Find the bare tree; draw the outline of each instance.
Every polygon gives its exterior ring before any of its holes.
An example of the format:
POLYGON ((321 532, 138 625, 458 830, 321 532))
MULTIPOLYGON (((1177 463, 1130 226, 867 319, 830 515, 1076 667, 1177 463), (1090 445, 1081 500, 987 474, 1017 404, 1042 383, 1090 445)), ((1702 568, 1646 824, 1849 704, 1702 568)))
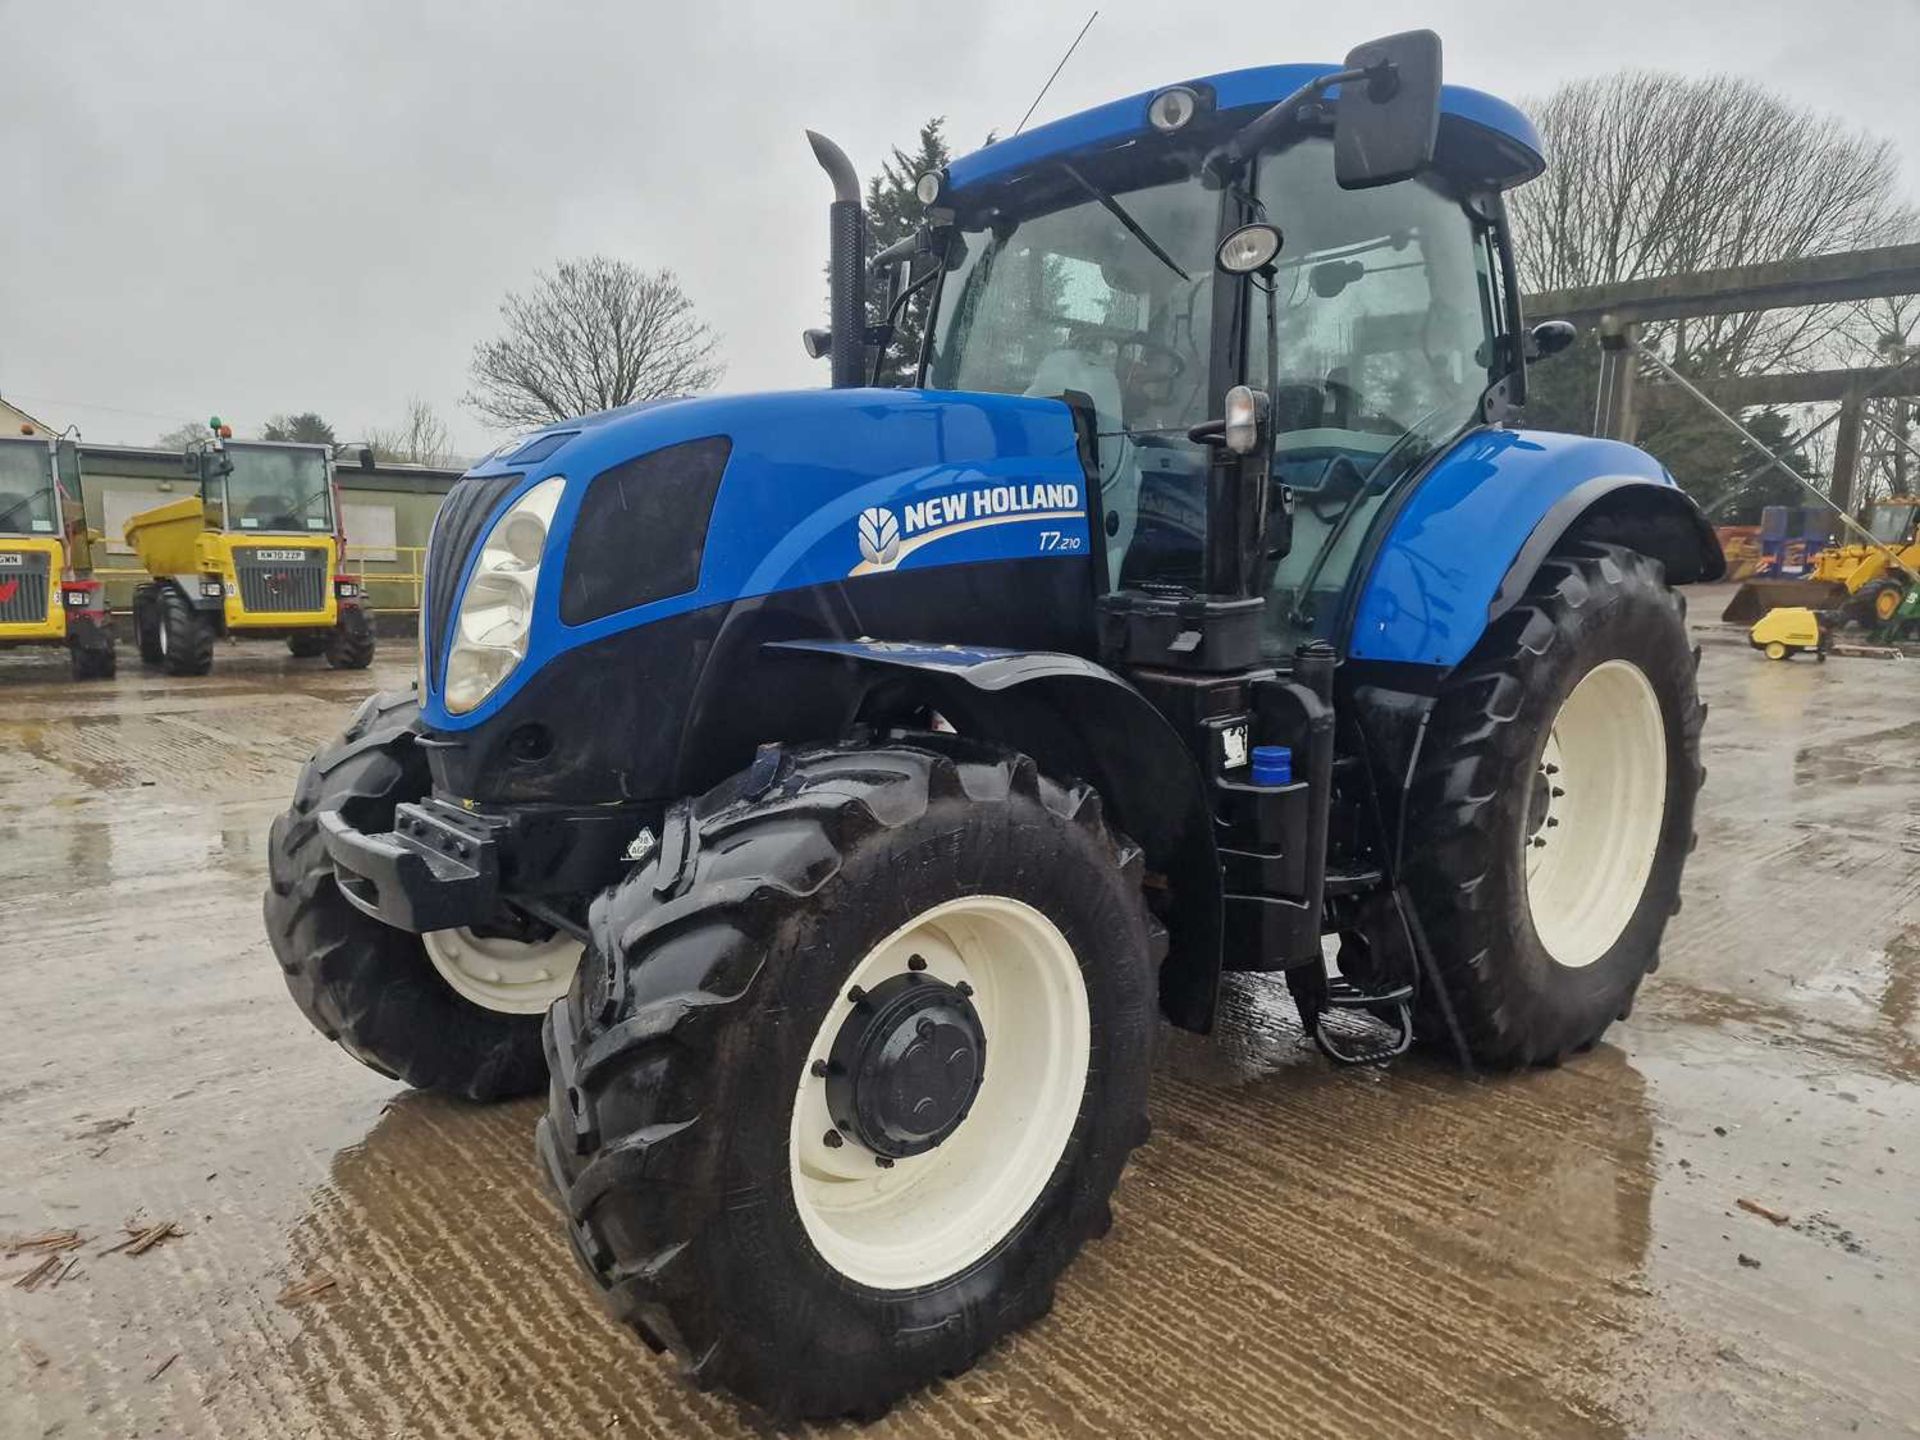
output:
POLYGON ((392 429, 375 428, 369 431, 368 440, 376 458, 382 461, 442 467, 452 459, 451 438, 447 426, 427 402, 413 396, 407 403, 406 413, 400 425, 392 429))
MULTIPOLYGON (((1526 290, 1551 289, 1758 263, 1896 242, 1915 232, 1916 213, 1900 199, 1899 156, 1893 145, 1785 100, 1752 81, 1728 76, 1690 77, 1630 71, 1567 84, 1532 109, 1552 161, 1546 175, 1514 195, 1515 228, 1526 290)), ((1652 335, 1678 366, 1715 374, 1788 368, 1810 362, 1849 321, 1849 307, 1828 306, 1669 322, 1652 335)))
POLYGON ((160 435, 154 442, 156 448, 184 451, 190 444, 207 439, 211 432, 204 421, 188 421, 160 435))
POLYGON ((648 272, 609 256, 593 256, 541 273, 531 291, 510 293, 500 305, 505 334, 475 348, 466 405, 490 423, 506 428, 544 424, 641 400, 709 389, 723 375, 716 335, 700 320, 670 269, 648 272))

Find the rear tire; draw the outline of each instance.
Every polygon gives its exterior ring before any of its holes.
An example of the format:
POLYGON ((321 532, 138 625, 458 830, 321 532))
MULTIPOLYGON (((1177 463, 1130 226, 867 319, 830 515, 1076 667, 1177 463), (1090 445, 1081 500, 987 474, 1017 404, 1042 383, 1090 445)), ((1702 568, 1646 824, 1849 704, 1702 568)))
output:
POLYGON ((325 653, 331 638, 331 631, 313 631, 293 634, 286 637, 286 645, 289 652, 294 658, 315 658, 325 653))
MULTIPOLYGON (((1440 693, 1409 803, 1407 885, 1474 1060, 1493 1069, 1548 1063, 1591 1045, 1628 1008, 1644 975, 1656 967, 1661 936, 1678 899, 1700 783, 1699 738, 1704 718, 1680 595, 1666 586, 1658 563, 1634 551, 1590 544, 1547 561, 1520 603, 1495 623, 1440 693)), ((1419 1016, 1422 1037, 1444 1043, 1448 1033, 1434 996, 1426 995, 1419 1016)))
POLYGON ((102 625, 83 623, 70 627, 68 640, 72 678, 77 681, 113 678, 116 672, 116 655, 111 632, 102 625))
POLYGON ((373 660, 376 649, 375 636, 370 622, 364 611, 356 607, 341 611, 334 629, 326 634, 324 653, 329 667, 339 670, 355 670, 367 668, 373 660))
MULTIPOLYGON (((1081 1246, 1110 1225, 1109 1199, 1130 1151, 1145 1138, 1147 1073, 1156 1011, 1156 968, 1137 849, 1107 830, 1094 792, 1045 780, 1026 757, 916 740, 873 750, 792 753, 758 794, 737 780, 670 814, 655 858, 593 904, 587 962, 546 1028, 553 1083, 538 1143, 579 1256, 618 1314, 656 1348, 671 1348, 699 1386, 721 1385, 783 1417, 876 1416, 910 1390, 969 1368, 996 1340, 1047 1312, 1057 1278, 1081 1246), (879 1167, 873 1134, 827 1108, 837 1103, 864 1116, 868 1098, 831 1100, 824 1058, 862 1010, 890 1014, 891 996, 973 995, 985 1041, 978 1093, 940 1144, 879 1167), (1060 1044, 1027 1044, 1065 1016, 1060 1044), (1015 1002, 1033 977, 1068 977, 1015 1002), (982 979, 978 991, 949 989, 967 975, 982 979), (871 1005, 848 987, 866 975, 871 1005)), ((933 1103, 914 1090, 903 1104, 916 1116, 933 1103)))
POLYGON ((546 1081, 539 1014, 510 1014, 484 1008, 459 996, 429 958, 421 936, 390 927, 353 907, 340 892, 319 824, 320 813, 337 809, 362 830, 390 830, 396 805, 428 794, 431 784, 424 755, 414 746, 419 702, 407 692, 385 692, 368 700, 340 740, 319 752, 302 770, 292 806, 273 823, 269 839, 269 886, 263 902, 266 930, 293 998, 313 1026, 372 1069, 415 1086, 482 1101, 535 1093, 546 1081))
POLYGON ((211 625, 198 614, 180 591, 172 586, 164 586, 159 593, 157 606, 158 643, 161 663, 167 674, 178 676, 196 676, 208 674, 212 666, 214 633, 211 625))

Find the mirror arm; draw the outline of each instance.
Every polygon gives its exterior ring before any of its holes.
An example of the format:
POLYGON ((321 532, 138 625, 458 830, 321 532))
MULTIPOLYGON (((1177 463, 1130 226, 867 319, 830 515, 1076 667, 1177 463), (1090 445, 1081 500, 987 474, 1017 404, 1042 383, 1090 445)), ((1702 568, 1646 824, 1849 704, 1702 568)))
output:
POLYGON ((1312 79, 1250 121, 1207 157, 1207 168, 1223 178, 1238 171, 1252 154, 1293 118, 1301 107, 1319 99, 1325 91, 1338 84, 1366 80, 1370 83, 1391 77, 1394 68, 1390 63, 1374 67, 1345 69, 1312 79))

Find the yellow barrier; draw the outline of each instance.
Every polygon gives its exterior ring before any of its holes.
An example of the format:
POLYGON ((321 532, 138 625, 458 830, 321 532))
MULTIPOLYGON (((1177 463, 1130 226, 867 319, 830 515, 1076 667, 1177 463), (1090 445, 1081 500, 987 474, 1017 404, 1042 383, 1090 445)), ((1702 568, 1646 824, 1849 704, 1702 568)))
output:
MULTIPOLYGON (((352 576, 361 583, 374 610, 416 611, 420 609, 424 585, 424 565, 425 547, 380 547, 380 557, 392 552, 396 558, 393 562, 354 553, 359 547, 349 545, 341 567, 342 573, 352 576), (369 565, 393 564, 393 569, 368 569, 369 565)), ((99 566, 91 574, 100 579, 124 578, 134 583, 144 583, 149 577, 145 569, 123 566, 99 566)))

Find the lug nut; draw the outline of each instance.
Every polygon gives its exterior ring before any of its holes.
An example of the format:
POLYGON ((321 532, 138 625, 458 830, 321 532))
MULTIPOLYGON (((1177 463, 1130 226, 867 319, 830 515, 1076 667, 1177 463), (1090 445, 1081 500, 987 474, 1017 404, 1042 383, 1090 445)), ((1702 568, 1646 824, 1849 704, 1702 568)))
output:
POLYGON ((1565 793, 1564 789, 1557 787, 1550 787, 1550 796, 1553 798, 1561 798, 1565 793))
POLYGON ((1551 776, 1559 773, 1559 766, 1549 763, 1542 766, 1543 771, 1546 775, 1551 776))
POLYGON ((1548 828, 1554 828, 1558 826, 1559 822, 1556 818, 1548 817, 1545 823, 1548 828))
POLYGON ((855 985, 847 992, 846 999, 855 1006, 863 1005, 866 999, 866 993, 862 987, 855 985))
POLYGON ((815 1059, 810 1067, 810 1073, 817 1078, 827 1078, 830 1072, 830 1067, 827 1061, 823 1059, 815 1059))
POLYGON ((875 1155, 875 1163, 878 1168, 885 1169, 892 1168, 894 1164, 893 1158, 882 1155, 875 1155))
POLYGON ((910 971, 917 972, 925 971, 928 967, 927 961, 921 955, 915 954, 909 957, 907 964, 910 971))
POLYGON ((1535 837, 1531 842, 1534 848, 1544 848, 1548 841, 1543 837, 1535 837))
POLYGON ((963 997, 971 997, 974 992, 973 987, 967 982, 963 980, 957 983, 955 987, 956 991, 963 997))
POLYGON ((841 1148, 844 1143, 844 1138, 837 1129, 829 1129, 822 1139, 826 1147, 835 1149, 841 1148))
POLYGON ((936 1030, 935 1023, 929 1018, 923 1018, 916 1025, 916 1033, 922 1040, 931 1040, 936 1030))

